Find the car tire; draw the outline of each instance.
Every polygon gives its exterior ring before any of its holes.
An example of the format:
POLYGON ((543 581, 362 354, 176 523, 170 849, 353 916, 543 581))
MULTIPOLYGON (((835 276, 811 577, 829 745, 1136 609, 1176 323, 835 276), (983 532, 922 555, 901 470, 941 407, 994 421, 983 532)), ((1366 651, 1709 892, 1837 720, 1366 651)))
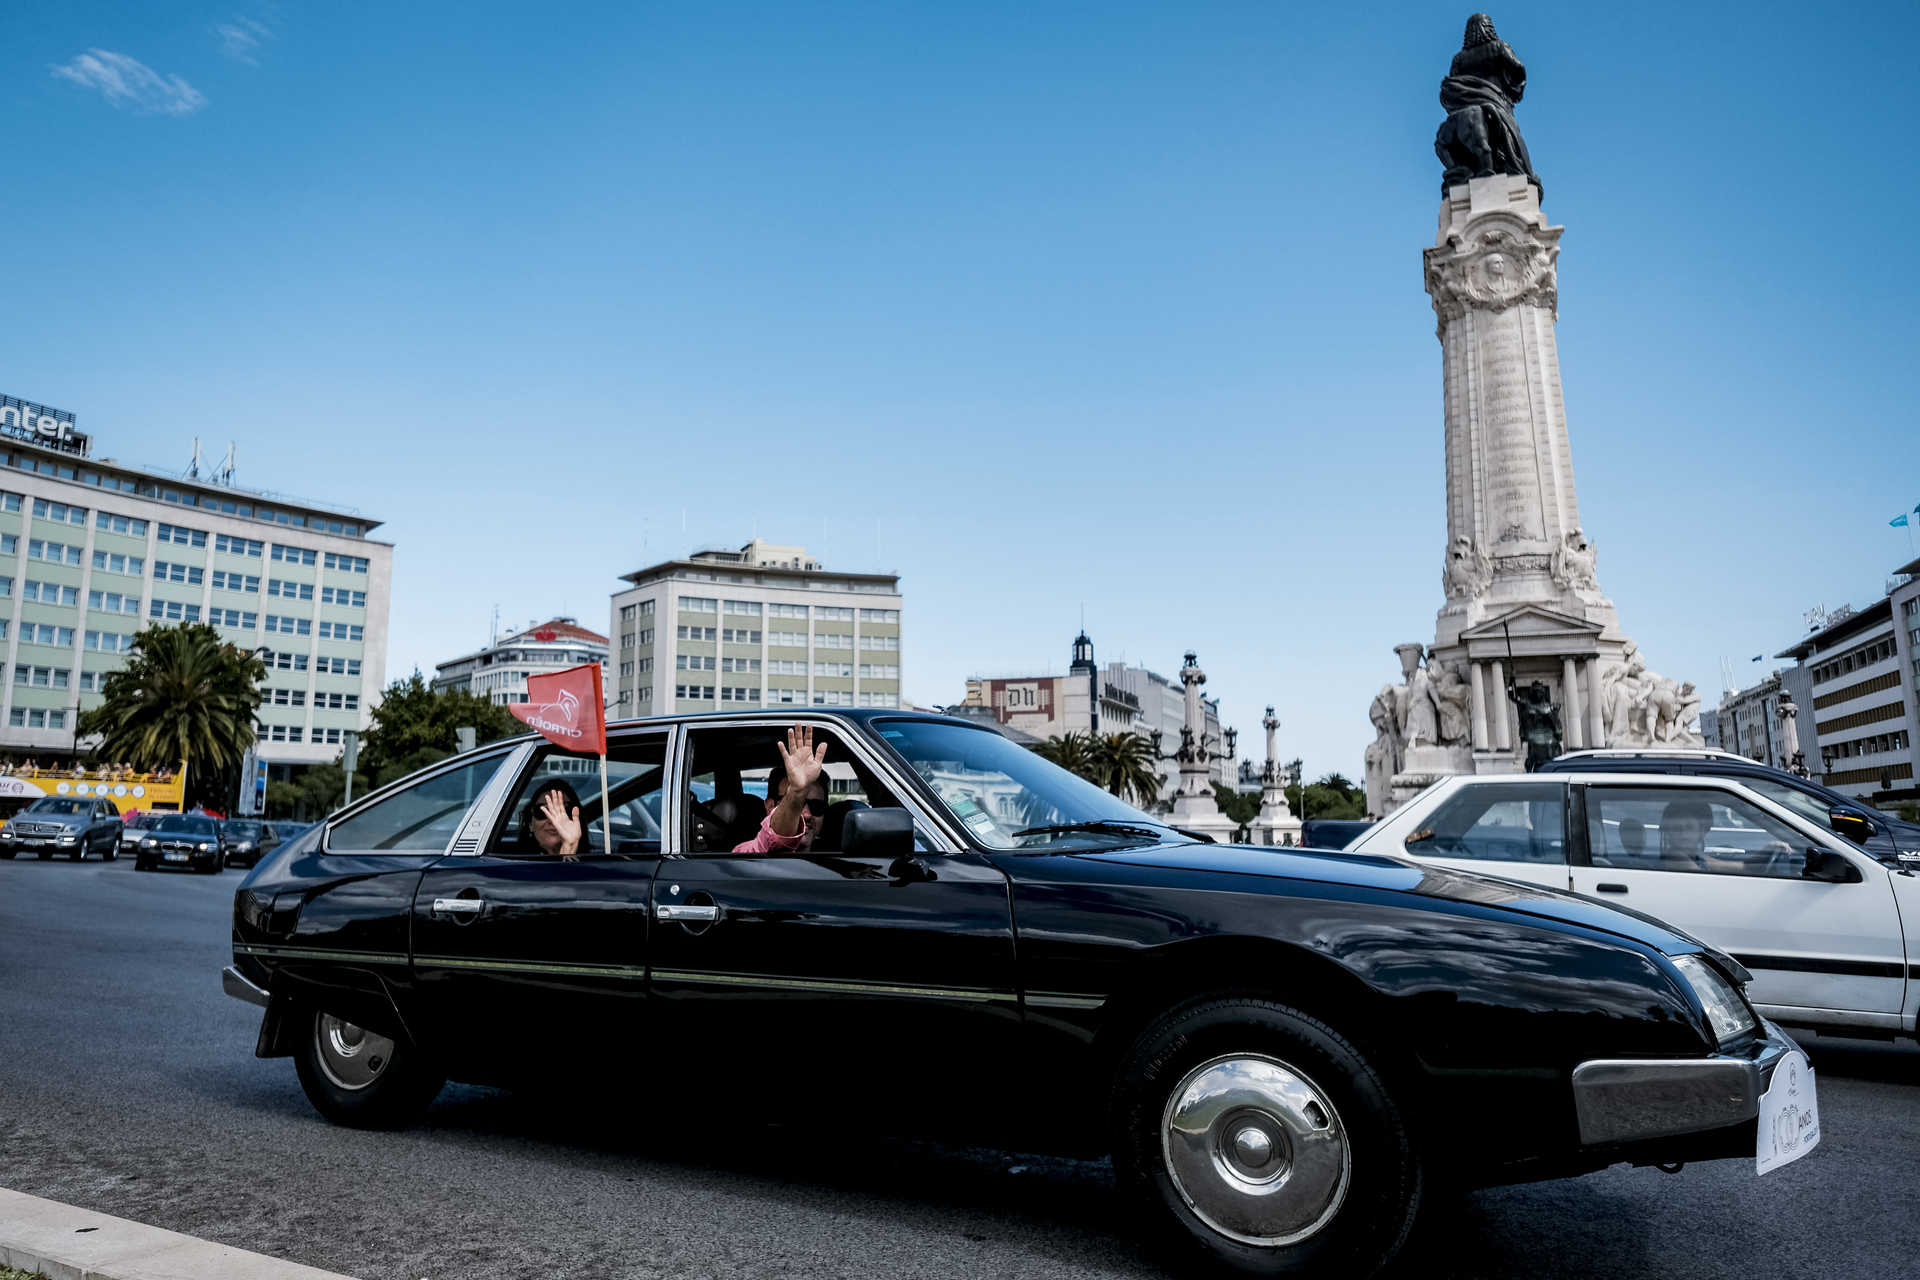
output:
POLYGON ((86 844, 83 842, 76 845, 71 854, 72 860, 76 862, 84 861, 88 849, 86 844))
POLYGON ((136 855, 133 869, 138 872, 148 872, 153 870, 153 866, 147 861, 141 858, 136 855))
POLYGON ((119 847, 119 843, 117 837, 108 841, 102 851, 103 860, 109 862, 117 860, 119 847))
POLYGON ((413 1044, 380 1036, 318 1010, 302 1015, 305 1024, 294 1051, 296 1069, 304 1092, 317 1111, 332 1123, 366 1130, 404 1128, 416 1123, 444 1085, 444 1079, 413 1044))
POLYGON ((1421 1164, 1406 1123, 1383 1076, 1360 1048, 1326 1023, 1282 1004, 1253 998, 1217 998, 1188 1004, 1165 1013, 1145 1029, 1121 1059, 1114 1092, 1112 1147, 1118 1186, 1161 1246, 1179 1257, 1258 1276, 1372 1275, 1401 1249, 1417 1217, 1422 1187, 1421 1164))

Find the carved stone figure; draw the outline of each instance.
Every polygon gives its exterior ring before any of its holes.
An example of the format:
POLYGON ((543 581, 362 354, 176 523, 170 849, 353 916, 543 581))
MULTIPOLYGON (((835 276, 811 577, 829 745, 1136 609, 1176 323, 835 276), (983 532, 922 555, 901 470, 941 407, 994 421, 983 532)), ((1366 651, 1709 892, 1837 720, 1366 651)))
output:
POLYGON ((1443 588, 1448 598, 1459 599, 1476 598, 1484 593, 1491 583, 1493 574, 1490 559, 1475 546, 1472 538, 1462 535, 1454 538, 1447 551, 1443 569, 1443 588))
POLYGON ((1559 712, 1551 700, 1551 690, 1544 684, 1536 681, 1515 689, 1514 693, 1520 736, 1527 747, 1525 768, 1531 773, 1561 753, 1561 724, 1559 712))
POLYGON ((1399 736, 1399 707, 1405 688, 1400 685, 1388 684, 1381 687, 1370 707, 1369 718, 1376 731, 1376 739, 1365 752, 1365 783, 1370 813, 1384 816, 1391 793, 1391 778, 1402 770, 1404 749, 1399 736))
POLYGON ((1645 702, 1644 723, 1651 742, 1661 744, 1684 744, 1693 737, 1689 726, 1697 719, 1700 698, 1691 681, 1680 685, 1666 677, 1654 676, 1645 702))
POLYGON ((1652 683, 1636 647, 1628 643, 1623 661, 1609 664, 1602 673, 1604 719, 1607 731, 1607 745, 1615 747, 1650 745, 1652 740, 1645 728, 1644 715, 1645 704, 1652 683))
POLYGON ((1540 183, 1514 116, 1514 106, 1524 97, 1526 69, 1510 46, 1499 38, 1488 15, 1476 12, 1467 22, 1462 49, 1455 55, 1440 88, 1440 102, 1448 114, 1436 133, 1434 148, 1444 167, 1442 195, 1453 185, 1478 177, 1506 174, 1526 176, 1538 190, 1540 183))
POLYGON ((1566 533, 1560 546, 1555 548, 1552 559, 1551 574, 1553 581, 1562 588, 1580 592, 1593 592, 1598 590, 1597 575, 1597 549, 1580 528, 1566 533))
MULTIPOLYGON (((1422 745, 1438 745, 1441 740, 1438 719, 1439 711, 1430 672, 1424 665, 1413 665, 1406 671, 1405 707, 1401 723, 1402 736, 1407 748, 1422 745)), ((1413 646, 1417 654, 1420 646, 1413 646)))
POLYGON ((1434 672, 1433 693, 1439 716, 1440 741, 1442 745, 1454 745, 1469 742, 1471 689, 1464 662, 1435 664, 1429 654, 1429 666, 1434 672))

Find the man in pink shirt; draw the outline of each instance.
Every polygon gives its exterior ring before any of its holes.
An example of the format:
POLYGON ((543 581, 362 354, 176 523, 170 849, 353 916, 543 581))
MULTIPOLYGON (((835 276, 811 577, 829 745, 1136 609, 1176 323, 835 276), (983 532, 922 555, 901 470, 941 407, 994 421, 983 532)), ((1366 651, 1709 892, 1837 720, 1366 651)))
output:
POLYGON ((811 726, 790 726, 784 743, 776 741, 783 768, 769 775, 765 815, 756 836, 734 847, 735 853, 765 853, 804 850, 811 846, 827 808, 827 796, 823 766, 829 745, 824 741, 815 746, 811 726))

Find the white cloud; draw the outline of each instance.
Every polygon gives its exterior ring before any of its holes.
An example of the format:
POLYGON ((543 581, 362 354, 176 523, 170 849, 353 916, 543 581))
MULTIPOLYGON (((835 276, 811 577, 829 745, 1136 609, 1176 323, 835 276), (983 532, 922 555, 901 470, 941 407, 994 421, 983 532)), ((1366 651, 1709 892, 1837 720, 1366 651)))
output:
POLYGON ((231 22, 216 24, 212 27, 222 53, 228 57, 248 65, 258 65, 257 54, 263 43, 273 37, 272 30, 256 20, 237 15, 231 22))
POLYGON ((178 75, 164 76, 127 55, 96 48, 74 58, 70 63, 51 67, 53 75, 85 88, 98 90, 111 105, 129 107, 140 112, 186 116, 206 106, 205 96, 178 75))

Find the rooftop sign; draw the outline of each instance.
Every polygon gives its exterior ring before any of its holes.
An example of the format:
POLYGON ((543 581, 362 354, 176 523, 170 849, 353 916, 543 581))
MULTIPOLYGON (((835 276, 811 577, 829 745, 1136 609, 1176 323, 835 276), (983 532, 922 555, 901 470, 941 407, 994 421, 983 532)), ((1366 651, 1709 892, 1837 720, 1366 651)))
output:
POLYGON ((84 457, 88 455, 90 442, 89 437, 75 430, 75 418, 71 412, 51 408, 0 394, 0 436, 37 444, 84 457))

